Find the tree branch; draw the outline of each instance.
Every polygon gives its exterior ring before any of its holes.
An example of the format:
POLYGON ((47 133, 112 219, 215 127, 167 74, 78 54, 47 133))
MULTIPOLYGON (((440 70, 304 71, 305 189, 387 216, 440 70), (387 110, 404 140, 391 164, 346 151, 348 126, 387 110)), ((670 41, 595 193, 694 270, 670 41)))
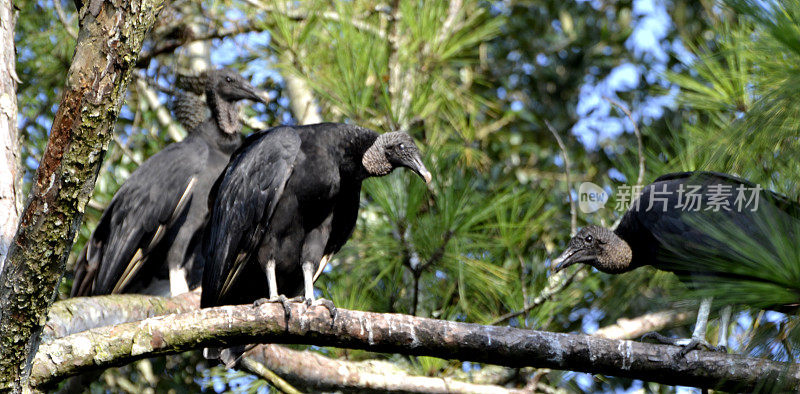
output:
MULTIPOLYGON (((451 378, 434 378, 409 375, 389 362, 373 360, 361 362, 334 360, 313 352, 292 350, 278 345, 259 345, 246 354, 243 363, 250 358, 300 387, 319 390, 337 388, 362 392, 372 390, 409 393, 414 392, 461 392, 506 392, 493 381, 486 381, 480 384, 471 384, 451 378)), ((180 313, 198 309, 200 297, 198 291, 170 298, 135 295, 118 295, 94 297, 80 297, 56 302, 50 310, 42 338, 47 341, 95 328, 114 325, 174 313, 180 313)))
POLYGON ((335 12, 329 11, 325 11, 319 12, 315 11, 309 12, 298 8, 290 9, 286 6, 274 7, 257 0, 243 0, 247 3, 267 13, 272 13, 279 14, 288 19, 295 21, 303 21, 309 19, 312 15, 323 19, 338 23, 347 23, 360 30, 374 35, 378 38, 385 39, 385 33, 378 28, 365 21, 353 18, 345 18, 335 12))
POLYGON ((53 5, 56 12, 58 18, 64 27, 67 33, 74 39, 78 39, 78 33, 72 25, 72 21, 67 19, 66 15, 62 7, 60 0, 54 0, 53 5))
MULTIPOLYGON (((282 75, 285 82, 285 92, 289 99, 290 109, 297 123, 301 125, 314 124, 322 122, 319 106, 315 103, 312 89, 301 76, 297 75, 292 71, 287 69, 282 75)), ((285 63, 293 65, 297 68, 296 59, 292 52, 287 50, 281 56, 285 63)))
POLYGON ((297 386, 303 387, 307 391, 339 391, 415 393, 522 393, 522 390, 508 389, 494 385, 469 383, 449 378, 438 378, 409 375, 389 362, 374 360, 358 362, 335 360, 310 351, 299 351, 276 345, 262 345, 251 350, 247 355, 263 364, 297 386))
POLYGON ((796 390, 800 387, 800 366, 740 356, 694 350, 684 357, 679 357, 680 347, 605 339, 583 335, 567 334, 444 321, 397 314, 383 314, 339 309, 334 321, 326 308, 306 309, 305 303, 289 305, 290 319, 286 322, 282 305, 267 303, 257 307, 250 305, 217 307, 86 331, 44 343, 36 357, 31 382, 36 386, 89 370, 127 363, 139 359, 210 346, 227 346, 257 342, 310 344, 474 361, 516 367, 529 366, 605 374, 665 383, 737 391, 752 391, 765 382, 778 383, 785 389, 796 390))
POLYGON ((299 391, 275 373, 270 370, 266 366, 249 356, 243 358, 241 361, 241 366, 248 370, 255 375, 259 376, 266 380, 281 392, 285 394, 298 394, 302 393, 299 391))
POLYGON ((165 106, 159 100, 156 92, 152 87, 148 85, 147 81, 142 78, 136 78, 136 90, 144 97, 145 101, 150 109, 156 112, 156 118, 159 124, 166 129, 167 133, 174 142, 179 142, 185 137, 181 127, 174 120, 165 106))
POLYGON ((167 298, 139 295, 114 295, 95 297, 78 297, 56 302, 49 310, 47 320, 42 336, 43 340, 52 340, 95 328, 120 324, 170 314, 181 313, 199 309, 200 302, 200 294, 197 290, 171 298, 167 298))
POLYGON ((571 188, 572 186, 570 177, 571 171, 571 164, 566 147, 556 130, 547 120, 543 120, 546 126, 555 138, 561 150, 564 162, 565 170, 565 175, 567 187, 567 195, 570 206, 570 217, 571 215, 570 228, 571 232, 570 236, 574 236, 577 232, 577 212, 576 205, 571 193, 571 188))
POLYGON ((660 330, 664 328, 678 326, 690 321, 697 315, 693 312, 679 312, 671 310, 666 310, 646 314, 638 317, 629 319, 623 318, 617 320, 616 324, 603 327, 592 334, 593 335, 611 339, 629 339, 638 338, 646 333, 660 330))
POLYGON ((16 91, 19 80, 16 73, 14 30, 16 17, 12 0, 0 0, 0 47, 0 272, 2 272, 5 260, 17 227, 19 216, 19 209, 21 205, 22 177, 20 162, 19 130, 17 128, 17 118, 18 112, 16 91))
POLYGON ((643 151, 643 143, 642 136, 637 123, 633 117, 631 111, 620 102, 619 101, 609 97, 604 97, 604 99, 621 110, 629 119, 632 123, 637 140, 638 146, 638 150, 639 170, 636 185, 642 186, 645 173, 645 159, 643 151))
POLYGON ((548 279, 548 284, 535 299, 518 311, 513 311, 505 314, 492 321, 489 325, 495 325, 503 322, 507 320, 527 313, 549 300, 555 295, 559 293, 569 286, 576 278, 580 281, 585 275, 585 271, 582 267, 569 274, 565 271, 561 271, 552 275, 548 279))
POLYGON ((126 2, 92 1, 92 7, 83 7, 79 38, 61 97, 61 102, 53 122, 48 142, 31 188, 31 194, 20 219, 20 224, 10 248, 0 279, 0 325, 4 338, 0 351, 0 390, 21 391, 25 386, 47 311, 54 298, 56 287, 64 272, 65 264, 107 147, 143 40, 163 5, 163 0, 137 0, 126 2))

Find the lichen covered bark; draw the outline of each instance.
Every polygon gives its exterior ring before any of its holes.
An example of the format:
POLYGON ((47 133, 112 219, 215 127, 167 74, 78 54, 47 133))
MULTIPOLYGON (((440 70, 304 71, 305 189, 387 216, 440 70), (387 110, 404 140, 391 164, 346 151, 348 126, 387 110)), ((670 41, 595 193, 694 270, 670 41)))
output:
POLYGON ((89 199, 133 70, 145 36, 165 0, 145 0, 123 1, 96 1, 96 8, 84 7, 76 50, 68 74, 60 105, 55 117, 48 142, 31 189, 31 194, 21 216, 19 228, 11 245, 4 269, 0 277, 0 329, 3 333, 0 343, 0 390, 21 391, 30 370, 30 362, 37 349, 40 334, 57 287, 65 268, 65 262, 81 220, 85 205, 89 199))
POLYGON ((51 340, 95 328, 120 324, 168 314, 182 313, 198 309, 200 304, 200 292, 190 292, 171 298, 158 297, 132 294, 89 297, 78 297, 56 302, 49 310, 47 321, 42 334, 42 341, 51 340))

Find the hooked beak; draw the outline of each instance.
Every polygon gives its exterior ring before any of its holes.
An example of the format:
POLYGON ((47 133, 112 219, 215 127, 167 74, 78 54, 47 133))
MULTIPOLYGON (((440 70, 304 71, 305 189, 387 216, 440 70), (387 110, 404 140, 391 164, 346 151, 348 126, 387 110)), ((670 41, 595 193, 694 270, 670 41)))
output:
POLYGON ((268 103, 268 99, 266 95, 267 93, 261 91, 257 89, 252 85, 246 84, 247 86, 242 89, 246 92, 242 98, 244 99, 248 99, 254 102, 258 102, 266 104, 268 103))
POLYGON ((266 92, 260 92, 253 88, 251 97, 248 98, 255 102, 259 102, 264 104, 268 104, 268 99, 269 98, 265 97, 266 92))
POLYGON ((555 266, 554 271, 558 272, 572 265, 581 261, 580 256, 582 250, 570 247, 562 253, 562 254, 552 261, 551 266, 555 266))
POLYGON ((425 180, 426 184, 430 184, 432 180, 432 174, 430 173, 422 162, 421 158, 418 156, 413 159, 413 160, 409 168, 425 180))

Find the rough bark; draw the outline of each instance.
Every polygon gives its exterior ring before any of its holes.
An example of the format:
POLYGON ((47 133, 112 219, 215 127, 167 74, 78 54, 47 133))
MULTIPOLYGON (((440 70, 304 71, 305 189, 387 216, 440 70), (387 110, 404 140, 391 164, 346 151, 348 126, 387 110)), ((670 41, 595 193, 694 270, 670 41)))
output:
POLYGON ((81 332, 43 344, 35 359, 31 383, 39 385, 89 370, 129 363, 138 359, 211 346, 227 346, 257 342, 309 344, 473 361, 512 367, 528 366, 604 374, 669 384, 713 388, 734 391, 753 391, 765 384, 778 384, 783 389, 800 390, 800 366, 761 359, 703 351, 691 351, 684 357, 679 356, 680 348, 674 346, 612 340, 597 337, 443 321, 397 314, 383 314, 339 309, 334 321, 325 307, 306 309, 304 303, 289 306, 290 318, 287 322, 281 305, 268 303, 257 307, 250 305, 220 307, 154 318, 81 332))
MULTIPOLYGON (((323 388, 353 391, 412 392, 512 392, 496 385, 497 381, 471 378, 472 384, 451 378, 436 378, 413 376, 389 362, 373 360, 361 362, 334 360, 313 352, 292 350, 278 345, 258 345, 246 356, 276 372, 281 377, 300 387, 319 390, 323 388), (317 365, 316 370, 299 370, 299 366, 317 365)), ((169 299, 165 298, 137 295, 118 295, 95 297, 80 297, 56 302, 50 309, 42 337, 44 342, 95 328, 141 320, 153 317, 199 309, 199 292, 192 292, 169 299)))
POLYGON ((469 383, 445 377, 439 378, 409 375, 389 362, 374 360, 358 362, 334 360, 310 351, 298 351, 275 345, 263 345, 253 349, 247 356, 263 364, 293 385, 304 389, 308 392, 333 391, 345 391, 395 393, 520 393, 525 391, 493 385, 469 383))
POLYGON ((15 51, 14 38, 15 14, 11 0, 0 0, 0 272, 2 272, 8 250, 17 228, 21 195, 21 189, 20 158, 17 126, 17 111, 16 90, 18 79, 15 69, 15 51))
POLYGON ((49 310, 47 320, 42 335, 44 341, 55 339, 95 328, 142 320, 148 318, 197 310, 200 304, 200 293, 195 291, 170 298, 166 298, 132 294, 124 295, 114 295, 95 297, 78 297, 56 302, 49 310))
POLYGON ((153 24, 157 14, 163 6, 164 0, 106 1, 94 0, 81 10, 82 20, 73 62, 68 72, 58 111, 55 116, 48 142, 32 185, 30 197, 20 219, 20 224, 7 256, 5 268, 0 276, 0 330, 4 333, 0 349, 0 390, 22 390, 30 370, 30 363, 36 351, 48 308, 52 302, 86 204, 89 199, 133 70, 146 33, 153 24))
MULTIPOLYGON (((471 385, 459 378, 434 378, 411 376, 391 363, 374 360, 359 362, 343 360, 333 360, 316 353, 291 350, 277 345, 258 345, 246 355, 299 387, 322 389, 332 389, 334 384, 341 389, 360 392, 372 390, 380 390, 388 392, 433 392, 444 387, 451 392, 497 391, 503 389, 497 386, 515 374, 513 370, 500 367, 484 367, 480 373, 487 372, 487 376, 470 376, 471 385), (318 365, 316 369, 301 369, 296 367, 309 364, 318 365)), ((57 302, 50 309, 42 340, 47 341, 94 328, 114 325, 153 317, 199 309, 199 292, 193 292, 169 299, 137 295, 120 295, 96 297, 75 298, 57 302)), ((641 336, 643 332, 654 331, 683 323, 693 318, 693 313, 683 312, 661 311, 630 319, 620 319, 616 324, 601 328, 592 335, 615 339, 629 339, 641 336)))

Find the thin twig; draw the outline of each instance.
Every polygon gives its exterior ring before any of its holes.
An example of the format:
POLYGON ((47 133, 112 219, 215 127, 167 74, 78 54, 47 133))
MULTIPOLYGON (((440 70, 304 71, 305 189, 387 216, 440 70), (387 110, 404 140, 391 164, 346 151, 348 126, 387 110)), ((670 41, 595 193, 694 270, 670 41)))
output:
POLYGON ((609 97, 604 97, 604 99, 621 110, 629 119, 633 125, 635 135, 637 139, 638 147, 639 171, 636 185, 640 186, 643 184, 645 172, 645 159, 643 151, 643 143, 641 133, 636 122, 633 117, 629 109, 624 106, 621 102, 609 97))
MULTIPOLYGON (((378 28, 365 21, 351 18, 346 18, 332 11, 325 11, 323 12, 317 12, 313 14, 315 16, 332 22, 343 23, 348 23, 357 29, 372 34, 381 39, 385 39, 385 33, 378 28)), ((303 21, 309 19, 313 12, 304 11, 299 9, 289 9, 285 7, 272 7, 257 0, 243 0, 248 4, 257 8, 267 13, 277 13, 288 19, 295 21, 303 21)))
POLYGON ((279 376, 273 372, 264 365, 256 361, 250 357, 246 357, 241 360, 241 365, 253 373, 265 379, 270 384, 278 390, 286 394, 299 394, 302 393, 279 376))
POLYGON ((571 193, 571 181, 570 177, 571 169, 571 163, 565 145, 555 129, 553 127, 546 119, 544 123, 554 136, 562 152, 565 166, 565 172, 567 187, 567 195, 570 203, 571 227, 571 236, 574 236, 577 232, 577 212, 575 202, 571 193))
POLYGON ((578 278, 578 274, 584 273, 584 266, 582 266, 569 275, 565 271, 561 271, 550 277, 547 287, 541 291, 539 295, 526 307, 519 311, 511 312, 501 316, 488 324, 490 325, 495 325, 507 320, 527 313, 550 299, 555 295, 562 291, 577 278, 578 280, 582 278, 578 278))
POLYGON ((138 158, 135 155, 128 147, 127 145, 123 143, 117 134, 113 134, 113 140, 116 142, 124 156, 128 157, 132 161, 138 166, 142 165, 142 161, 138 158))
POLYGON ((523 301, 523 308, 527 308, 529 305, 528 301, 527 282, 527 277, 525 273, 525 261, 522 256, 517 256, 520 264, 520 273, 521 289, 523 301))
POLYGON ((184 137, 183 133, 166 108, 160 101, 154 89, 148 84, 149 80, 142 78, 137 78, 135 82, 139 92, 144 98, 149 107, 156 112, 156 119, 161 126, 166 128, 167 133, 173 141, 177 142, 181 141, 184 137))
POLYGON ((67 32, 73 39, 77 39, 78 35, 77 31, 76 31, 67 18, 61 4, 61 0, 53 0, 53 4, 58 18, 64 27, 67 32))

